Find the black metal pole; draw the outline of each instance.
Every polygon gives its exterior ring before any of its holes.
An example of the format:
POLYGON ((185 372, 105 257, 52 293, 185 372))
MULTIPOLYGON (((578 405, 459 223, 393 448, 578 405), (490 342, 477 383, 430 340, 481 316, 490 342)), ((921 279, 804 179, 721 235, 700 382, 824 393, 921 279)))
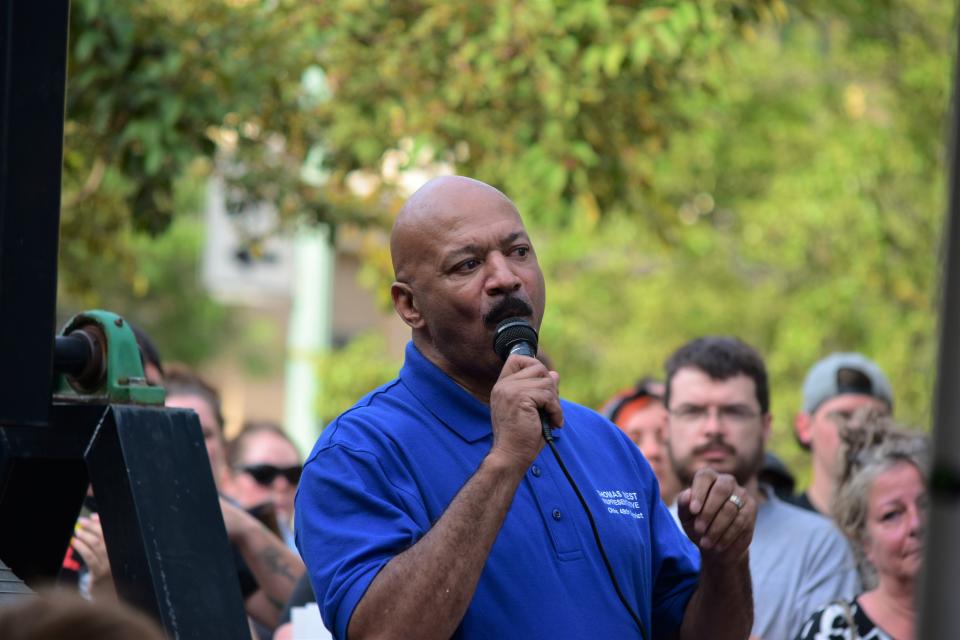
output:
POLYGON ((951 640, 960 636, 960 609, 957 605, 955 588, 960 574, 960 553, 957 548, 957 541, 960 537, 960 150, 958 146, 960 131, 960 65, 955 62, 948 159, 949 204, 944 223, 944 238, 942 264, 940 328, 938 371, 934 405, 934 465, 931 480, 932 505, 929 519, 925 560, 919 599, 920 612, 918 638, 934 640, 951 640))
POLYGON ((0 367, 0 424, 45 425, 48 421, 52 382, 53 337, 55 330, 56 279, 63 142, 69 1, 0 0, 0 351, 5 366, 0 367))

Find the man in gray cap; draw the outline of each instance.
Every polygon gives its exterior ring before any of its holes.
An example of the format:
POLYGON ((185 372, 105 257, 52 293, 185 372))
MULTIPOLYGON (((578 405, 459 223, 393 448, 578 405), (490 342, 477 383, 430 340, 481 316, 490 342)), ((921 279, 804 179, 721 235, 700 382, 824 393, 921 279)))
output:
POLYGON ((839 352, 831 354, 814 365, 808 373, 803 386, 803 409, 795 418, 795 432, 798 442, 812 454, 812 471, 810 485, 806 492, 795 497, 790 501, 798 506, 830 516, 831 504, 838 480, 839 470, 838 451, 839 447, 838 422, 849 419, 855 411, 863 407, 871 407, 889 414, 893 406, 893 394, 889 380, 876 363, 860 354, 839 352))

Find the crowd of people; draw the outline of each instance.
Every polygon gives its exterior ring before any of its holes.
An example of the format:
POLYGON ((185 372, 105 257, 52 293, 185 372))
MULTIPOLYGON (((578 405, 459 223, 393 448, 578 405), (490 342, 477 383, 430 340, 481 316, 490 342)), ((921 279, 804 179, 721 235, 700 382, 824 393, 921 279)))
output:
POLYGON ((670 504, 678 489, 691 483, 691 472, 705 466, 729 472, 753 491, 760 505, 749 556, 754 595, 754 637, 823 640, 846 638, 913 638, 915 624, 914 585, 921 557, 925 491, 926 439, 900 430, 891 420, 893 393, 886 375, 873 361, 858 353, 834 353, 813 365, 803 386, 803 406, 795 421, 797 439, 811 454, 810 487, 802 494, 781 496, 763 478, 766 470, 783 468, 763 450, 769 433, 768 384, 764 365, 758 352, 736 338, 714 336, 695 340, 678 349, 666 363, 666 386, 644 380, 634 389, 615 395, 604 412, 640 446, 660 480, 663 500, 670 504), (897 462, 907 465, 897 470, 907 477, 891 480, 911 493, 891 507, 896 513, 867 515, 873 476, 897 462), (874 560, 867 560, 863 542, 880 538, 867 533, 867 523, 885 517, 901 521, 893 547, 874 547, 874 560), (858 595, 862 588, 876 586, 876 572, 892 563, 904 575, 883 582, 888 606, 870 606, 874 590, 858 595), (647 422, 620 412, 641 397, 647 422), (660 450, 665 451, 666 463, 660 462, 660 450), (867 613, 884 622, 875 624, 867 613))
MULTIPOLYGON (((246 422, 232 439, 226 438, 219 394, 215 387, 193 371, 181 365, 163 366, 157 349, 145 334, 136 330, 147 382, 166 388, 166 407, 191 411, 196 415, 209 461, 212 480, 220 495, 219 506, 236 567, 238 582, 254 639, 269 639, 290 618, 287 605, 306 572, 292 538, 293 500, 302 468, 301 456, 296 446, 279 425, 262 421, 246 422)), ((107 549, 94 495, 89 490, 57 583, 60 587, 74 585, 78 593, 94 603, 108 602, 115 607, 117 601, 107 549)), ((75 602, 65 606, 70 612, 82 611, 75 602)))
MULTIPOLYGON (((397 218, 390 241, 396 279, 390 291, 398 314, 412 331, 399 378, 367 394, 327 426, 306 462, 280 425, 251 421, 227 441, 215 387, 181 366, 164 368, 148 337, 139 335, 148 380, 167 389, 166 405, 197 413, 254 638, 291 638, 290 608, 315 601, 332 637, 601 637, 838 640, 908 640, 916 637, 916 583, 922 559, 929 449, 926 437, 893 423, 894 394, 888 378, 875 362, 858 353, 832 353, 812 365, 802 387, 803 401, 794 423, 796 439, 810 454, 809 487, 795 495, 791 472, 767 449, 771 429, 770 382, 761 352, 735 336, 705 336, 681 345, 667 359, 662 378, 643 378, 594 411, 559 397, 557 372, 536 358, 514 354, 503 359, 491 348, 503 321, 519 318, 528 323, 534 340, 546 306, 546 288, 531 240, 513 203, 496 189, 465 177, 435 178, 410 198, 397 218)), ((94 495, 89 495, 64 564, 62 579, 93 602, 117 603, 94 495)), ((0 612, 0 636, 30 613, 15 608, 0 612)), ((69 614, 81 604, 59 605, 69 614)))

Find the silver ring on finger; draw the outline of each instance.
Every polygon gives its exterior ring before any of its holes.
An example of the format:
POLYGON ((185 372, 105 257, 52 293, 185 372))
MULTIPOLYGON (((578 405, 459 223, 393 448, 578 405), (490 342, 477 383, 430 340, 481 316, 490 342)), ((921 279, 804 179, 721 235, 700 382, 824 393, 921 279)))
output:
POLYGON ((731 494, 728 499, 736 507, 738 512, 743 509, 744 503, 741 497, 735 494, 731 494))

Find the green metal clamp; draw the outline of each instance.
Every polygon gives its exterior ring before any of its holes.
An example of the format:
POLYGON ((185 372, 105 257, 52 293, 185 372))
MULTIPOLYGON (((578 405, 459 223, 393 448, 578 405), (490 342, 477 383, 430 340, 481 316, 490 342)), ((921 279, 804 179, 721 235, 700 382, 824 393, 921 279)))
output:
POLYGON ((106 401, 110 403, 155 405, 163 405, 166 391, 161 387, 148 385, 145 375, 139 348, 135 335, 127 322, 117 314, 102 310, 92 310, 75 315, 61 330, 60 336, 78 336, 89 343, 93 357, 84 371, 78 375, 58 374, 55 395, 58 400, 77 401, 106 401))

